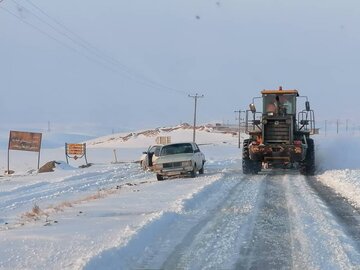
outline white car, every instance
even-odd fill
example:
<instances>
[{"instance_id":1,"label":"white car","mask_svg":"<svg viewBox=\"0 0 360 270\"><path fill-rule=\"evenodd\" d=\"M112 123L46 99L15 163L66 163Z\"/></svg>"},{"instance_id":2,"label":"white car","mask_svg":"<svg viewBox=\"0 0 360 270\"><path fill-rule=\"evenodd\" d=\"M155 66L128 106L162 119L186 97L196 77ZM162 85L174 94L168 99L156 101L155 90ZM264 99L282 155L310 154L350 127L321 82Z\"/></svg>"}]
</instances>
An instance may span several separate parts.
<instances>
[{"instance_id":1,"label":"white car","mask_svg":"<svg viewBox=\"0 0 360 270\"><path fill-rule=\"evenodd\" d=\"M151 145L153 146L149 146L148 150L145 152L143 152L143 154L140 159L140 166L145 170L152 170L153 164L156 159L158 159L161 147L163 146L161 145Z\"/></svg>"},{"instance_id":2,"label":"white car","mask_svg":"<svg viewBox=\"0 0 360 270\"><path fill-rule=\"evenodd\" d=\"M204 173L205 156L200 150L196 143L173 143L161 147L160 154L158 158L154 163L153 170L156 174L158 180L164 180L164 177L168 177L186 175L190 175L191 177L195 177L198 171L200 175Z\"/></svg>"}]
</instances>

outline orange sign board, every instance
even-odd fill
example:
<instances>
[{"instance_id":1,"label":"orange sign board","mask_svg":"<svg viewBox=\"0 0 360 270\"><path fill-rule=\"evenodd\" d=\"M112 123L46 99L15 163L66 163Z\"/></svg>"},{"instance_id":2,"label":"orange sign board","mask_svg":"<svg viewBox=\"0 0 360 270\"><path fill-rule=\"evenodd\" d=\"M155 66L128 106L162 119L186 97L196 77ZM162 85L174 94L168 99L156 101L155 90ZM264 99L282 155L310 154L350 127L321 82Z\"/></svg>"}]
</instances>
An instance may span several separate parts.
<instances>
[{"instance_id":1,"label":"orange sign board","mask_svg":"<svg viewBox=\"0 0 360 270\"><path fill-rule=\"evenodd\" d=\"M67 144L67 154L70 155L76 155L81 156L85 154L85 144Z\"/></svg>"},{"instance_id":2,"label":"orange sign board","mask_svg":"<svg viewBox=\"0 0 360 270\"><path fill-rule=\"evenodd\" d=\"M171 142L171 136L160 136L156 138L156 142L157 144L161 144L165 145L166 144L170 144Z\"/></svg>"},{"instance_id":3,"label":"orange sign board","mask_svg":"<svg viewBox=\"0 0 360 270\"><path fill-rule=\"evenodd\" d=\"M17 131L10 131L9 144L9 149L12 150L29 151L36 152L40 152L42 136L42 133L23 132Z\"/></svg>"}]
</instances>

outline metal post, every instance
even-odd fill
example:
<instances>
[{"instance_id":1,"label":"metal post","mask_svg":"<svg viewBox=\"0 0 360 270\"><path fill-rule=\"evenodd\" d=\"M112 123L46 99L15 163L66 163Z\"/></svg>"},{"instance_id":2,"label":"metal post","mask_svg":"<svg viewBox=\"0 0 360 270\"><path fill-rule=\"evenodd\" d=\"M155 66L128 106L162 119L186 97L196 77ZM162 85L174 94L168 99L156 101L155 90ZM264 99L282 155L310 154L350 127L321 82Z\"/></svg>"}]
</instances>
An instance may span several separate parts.
<instances>
[{"instance_id":1,"label":"metal post","mask_svg":"<svg viewBox=\"0 0 360 270\"><path fill-rule=\"evenodd\" d=\"M10 164L9 166L10 160L9 162L10 156L10 148L11 134L11 130L9 136L8 151L8 157L7 170L7 174L10 174L10 168L9 170Z\"/></svg>"},{"instance_id":2,"label":"metal post","mask_svg":"<svg viewBox=\"0 0 360 270\"><path fill-rule=\"evenodd\" d=\"M9 165L9 161L10 163L9 158L10 152L10 148L8 148L8 156L7 169L7 174L10 174Z\"/></svg>"},{"instance_id":3,"label":"metal post","mask_svg":"<svg viewBox=\"0 0 360 270\"><path fill-rule=\"evenodd\" d=\"M40 152L39 150L38 159L38 171L40 167Z\"/></svg>"},{"instance_id":4,"label":"metal post","mask_svg":"<svg viewBox=\"0 0 360 270\"><path fill-rule=\"evenodd\" d=\"M193 142L195 143L196 126L196 120L197 104L197 98L195 98L195 104L194 113L194 117L193 132Z\"/></svg>"},{"instance_id":5,"label":"metal post","mask_svg":"<svg viewBox=\"0 0 360 270\"><path fill-rule=\"evenodd\" d=\"M65 152L67 164L69 164L68 156L67 145L69 144L65 143Z\"/></svg>"},{"instance_id":6,"label":"metal post","mask_svg":"<svg viewBox=\"0 0 360 270\"><path fill-rule=\"evenodd\" d=\"M88 165L87 156L87 154L86 143L83 144L84 148L84 153L86 164L87 165Z\"/></svg>"},{"instance_id":7,"label":"metal post","mask_svg":"<svg viewBox=\"0 0 360 270\"><path fill-rule=\"evenodd\" d=\"M193 133L193 141L195 144L195 140L196 126L196 122L197 106L197 100L198 98L202 98L205 96L203 95L198 95L197 92L194 96L188 95L188 97L194 98L195 102L194 115Z\"/></svg>"},{"instance_id":8,"label":"metal post","mask_svg":"<svg viewBox=\"0 0 360 270\"><path fill-rule=\"evenodd\" d=\"M40 159L41 149L42 137L42 133L40 133L40 143L39 147L38 162L38 171L40 167Z\"/></svg>"}]
</instances>

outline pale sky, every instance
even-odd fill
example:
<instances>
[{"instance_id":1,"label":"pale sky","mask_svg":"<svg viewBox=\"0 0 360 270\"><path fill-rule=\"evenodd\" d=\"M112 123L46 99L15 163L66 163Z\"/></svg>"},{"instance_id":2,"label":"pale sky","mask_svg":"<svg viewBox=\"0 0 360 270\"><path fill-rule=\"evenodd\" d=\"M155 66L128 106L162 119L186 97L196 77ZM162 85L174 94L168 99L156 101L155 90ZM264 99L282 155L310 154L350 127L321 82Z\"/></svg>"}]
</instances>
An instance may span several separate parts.
<instances>
[{"instance_id":1,"label":"pale sky","mask_svg":"<svg viewBox=\"0 0 360 270\"><path fill-rule=\"evenodd\" d=\"M360 82L358 74L360 70L360 2L356 0L343 1L327 0L314 1L268 0L188 0L124 0L86 1L5 0L0 3L0 122L3 128L46 128L49 120L54 127L69 126L80 130L92 128L105 133L114 130L149 128L193 121L193 100L188 95L197 93L206 95L198 103L198 123L221 121L235 122L234 110L246 110L253 96L258 96L261 89L275 89L282 85L284 89L298 89L302 95L307 95L318 120L349 119L354 122L359 114Z\"/></svg>"}]
</instances>

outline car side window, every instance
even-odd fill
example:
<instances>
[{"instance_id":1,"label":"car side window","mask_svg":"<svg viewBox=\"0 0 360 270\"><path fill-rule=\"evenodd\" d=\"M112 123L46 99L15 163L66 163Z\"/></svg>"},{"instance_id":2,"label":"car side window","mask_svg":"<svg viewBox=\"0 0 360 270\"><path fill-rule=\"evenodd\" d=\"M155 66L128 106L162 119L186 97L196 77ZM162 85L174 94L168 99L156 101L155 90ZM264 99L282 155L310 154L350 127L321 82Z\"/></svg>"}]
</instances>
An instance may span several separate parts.
<instances>
[{"instance_id":1,"label":"car side window","mask_svg":"<svg viewBox=\"0 0 360 270\"><path fill-rule=\"evenodd\" d=\"M156 147L154 153L154 154L157 158L160 154L161 147Z\"/></svg>"},{"instance_id":2,"label":"car side window","mask_svg":"<svg viewBox=\"0 0 360 270\"><path fill-rule=\"evenodd\" d=\"M193 145L194 149L194 153L200 152L200 150L196 144Z\"/></svg>"}]
</instances>

